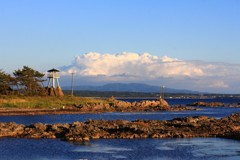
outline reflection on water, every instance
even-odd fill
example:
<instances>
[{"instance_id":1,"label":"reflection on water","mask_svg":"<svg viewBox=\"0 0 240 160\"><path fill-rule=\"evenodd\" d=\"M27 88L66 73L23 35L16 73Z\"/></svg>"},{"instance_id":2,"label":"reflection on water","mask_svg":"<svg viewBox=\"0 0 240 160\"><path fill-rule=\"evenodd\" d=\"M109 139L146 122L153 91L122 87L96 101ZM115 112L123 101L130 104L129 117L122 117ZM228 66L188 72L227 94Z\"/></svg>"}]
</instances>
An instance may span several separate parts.
<instances>
[{"instance_id":1,"label":"reflection on water","mask_svg":"<svg viewBox=\"0 0 240 160\"><path fill-rule=\"evenodd\" d=\"M107 157L111 159L141 159L145 160L164 159L185 159L223 159L234 160L240 158L240 142L235 140L215 138L195 138L191 139L156 139L134 140L101 140L93 141L91 145L83 145L78 147L75 151L80 152L84 152L87 159L94 159L87 155L91 155L96 158L94 154L99 153L97 156L103 157Z\"/></svg>"},{"instance_id":2,"label":"reflection on water","mask_svg":"<svg viewBox=\"0 0 240 160\"><path fill-rule=\"evenodd\" d=\"M125 148L118 147L107 145L94 144L92 145L87 145L87 146L86 148L86 144L84 148L77 148L73 151L78 152L86 152L101 153L116 153L120 151L130 151L133 149Z\"/></svg>"},{"instance_id":3,"label":"reflection on water","mask_svg":"<svg viewBox=\"0 0 240 160\"><path fill-rule=\"evenodd\" d=\"M209 142L205 142L205 143L200 140L199 140L195 142L197 146L201 145L200 147L193 152L196 157L201 157L205 156L212 157L226 157L239 158L240 153L239 142L237 141L232 141L230 145L224 141L218 141L218 143Z\"/></svg>"},{"instance_id":4,"label":"reflection on water","mask_svg":"<svg viewBox=\"0 0 240 160\"><path fill-rule=\"evenodd\" d=\"M231 159L231 160L240 158L240 150L239 145L240 147L240 142L235 140L224 139L214 138L195 138L191 139L179 139L175 141L171 141L163 143L162 146L164 146L163 149L167 148L172 149L174 149L174 152L184 150L183 148L189 152L194 159ZM162 147L157 148L161 150L162 150Z\"/></svg>"},{"instance_id":5,"label":"reflection on water","mask_svg":"<svg viewBox=\"0 0 240 160\"><path fill-rule=\"evenodd\" d=\"M0 140L0 159L23 160L61 160L109 160L121 160L125 159L130 160L157 160L161 159L178 160L188 160L192 159L201 160L205 159L222 160L240 160L240 142L235 140L216 138L203 138L181 139L136 139L132 140L126 139L114 139L108 140L104 139L100 140L93 140L86 144L79 144L66 142L54 139L42 139L38 140L34 139L23 139L5 138Z\"/></svg>"}]
</instances>

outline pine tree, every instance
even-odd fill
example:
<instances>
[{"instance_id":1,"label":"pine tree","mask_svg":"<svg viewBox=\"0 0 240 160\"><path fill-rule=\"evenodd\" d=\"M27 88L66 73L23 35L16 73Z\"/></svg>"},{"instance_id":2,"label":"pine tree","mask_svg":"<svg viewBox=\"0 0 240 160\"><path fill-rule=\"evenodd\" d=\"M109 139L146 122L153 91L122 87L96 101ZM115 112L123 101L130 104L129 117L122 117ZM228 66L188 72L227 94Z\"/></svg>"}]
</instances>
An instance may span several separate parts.
<instances>
[{"instance_id":1,"label":"pine tree","mask_svg":"<svg viewBox=\"0 0 240 160\"><path fill-rule=\"evenodd\" d=\"M45 94L45 89L43 85L43 83L45 80L43 79L44 75L45 74L40 73L40 72L33 69L27 66L23 66L23 68L21 69L15 70L14 73L13 73L17 81L17 85L22 89L24 94L27 95L41 95Z\"/></svg>"},{"instance_id":2,"label":"pine tree","mask_svg":"<svg viewBox=\"0 0 240 160\"><path fill-rule=\"evenodd\" d=\"M4 71L0 70L0 94L5 94L7 95L13 91L14 90L10 87L15 84L16 80L15 82L15 78L14 78L9 74L5 73Z\"/></svg>"}]
</instances>

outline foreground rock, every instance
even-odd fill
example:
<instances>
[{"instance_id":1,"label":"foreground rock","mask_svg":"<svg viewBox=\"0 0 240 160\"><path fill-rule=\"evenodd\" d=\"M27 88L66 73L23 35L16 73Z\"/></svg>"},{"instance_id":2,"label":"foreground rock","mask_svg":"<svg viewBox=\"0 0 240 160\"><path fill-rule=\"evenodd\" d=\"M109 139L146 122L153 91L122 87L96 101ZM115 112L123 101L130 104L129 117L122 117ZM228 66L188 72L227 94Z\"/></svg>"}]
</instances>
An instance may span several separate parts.
<instances>
[{"instance_id":1,"label":"foreground rock","mask_svg":"<svg viewBox=\"0 0 240 160\"><path fill-rule=\"evenodd\" d=\"M98 139L103 138L107 139L118 138L126 138L130 139L137 138L176 138L199 137L218 137L231 138L240 140L240 113L236 114L232 114L231 116L219 119L203 116L180 118L175 119L166 121L167 120L137 120L133 121L121 120L115 120L111 121L107 120L89 120L85 122L75 122L71 124L51 124L53 125L39 123L28 125L19 124L13 123L0 123L0 137L9 137L32 138L58 138L64 140L70 141L83 142L88 141L92 139Z\"/></svg>"},{"instance_id":2,"label":"foreground rock","mask_svg":"<svg viewBox=\"0 0 240 160\"><path fill-rule=\"evenodd\" d=\"M195 106L199 107L197 106L204 107L233 107L238 108L240 107L240 103L233 103L229 104L220 102L203 102L199 101L201 102L194 102L193 104L189 104L186 106Z\"/></svg>"}]
</instances>

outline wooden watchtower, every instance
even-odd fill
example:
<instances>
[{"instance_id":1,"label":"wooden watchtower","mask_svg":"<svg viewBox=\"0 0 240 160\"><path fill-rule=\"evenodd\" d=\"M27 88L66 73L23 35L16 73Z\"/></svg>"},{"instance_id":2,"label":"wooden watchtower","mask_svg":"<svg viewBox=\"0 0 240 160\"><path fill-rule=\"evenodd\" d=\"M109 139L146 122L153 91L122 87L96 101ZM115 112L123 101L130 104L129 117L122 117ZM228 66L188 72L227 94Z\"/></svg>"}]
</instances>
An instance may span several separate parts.
<instances>
[{"instance_id":1,"label":"wooden watchtower","mask_svg":"<svg viewBox=\"0 0 240 160\"><path fill-rule=\"evenodd\" d=\"M47 89L48 95L53 96L64 96L64 95L60 86L59 83L58 79L60 78L59 70L52 68L54 69L48 70L49 73L47 79L48 77L48 84Z\"/></svg>"}]
</instances>

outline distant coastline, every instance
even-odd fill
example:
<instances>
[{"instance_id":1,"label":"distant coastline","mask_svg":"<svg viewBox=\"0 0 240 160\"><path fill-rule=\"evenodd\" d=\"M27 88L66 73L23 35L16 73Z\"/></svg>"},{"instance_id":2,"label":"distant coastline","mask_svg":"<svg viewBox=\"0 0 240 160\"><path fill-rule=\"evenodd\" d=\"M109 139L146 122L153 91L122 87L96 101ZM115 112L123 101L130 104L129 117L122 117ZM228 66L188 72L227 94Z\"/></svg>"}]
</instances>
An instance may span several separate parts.
<instances>
[{"instance_id":1,"label":"distant coastline","mask_svg":"<svg viewBox=\"0 0 240 160\"><path fill-rule=\"evenodd\" d=\"M150 99L155 99L159 98L159 93L157 92L142 92L118 91L98 91L80 90L75 90L74 93L75 96L88 97L95 97L104 98L113 96L117 98L124 99L133 98ZM168 98L166 99L172 98L191 99L201 99L220 98L240 98L240 94L196 94L178 93L164 93L164 98ZM70 94L71 92L71 90L64 90L62 91L66 94Z\"/></svg>"}]
</instances>

